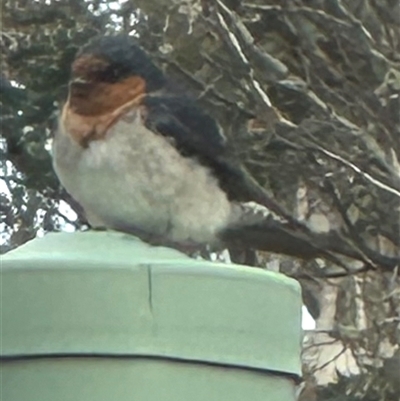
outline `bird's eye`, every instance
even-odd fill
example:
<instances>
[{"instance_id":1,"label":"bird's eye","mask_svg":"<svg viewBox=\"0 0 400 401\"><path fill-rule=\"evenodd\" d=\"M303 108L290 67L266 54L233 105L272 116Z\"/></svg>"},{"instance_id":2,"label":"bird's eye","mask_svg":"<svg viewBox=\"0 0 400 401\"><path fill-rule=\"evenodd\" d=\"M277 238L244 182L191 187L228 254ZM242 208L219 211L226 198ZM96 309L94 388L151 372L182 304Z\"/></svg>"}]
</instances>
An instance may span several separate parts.
<instances>
[{"instance_id":1,"label":"bird's eye","mask_svg":"<svg viewBox=\"0 0 400 401\"><path fill-rule=\"evenodd\" d=\"M107 82L116 82L121 79L123 79L126 75L125 69L121 66L115 65L111 65L101 71L98 72L98 78Z\"/></svg>"}]
</instances>

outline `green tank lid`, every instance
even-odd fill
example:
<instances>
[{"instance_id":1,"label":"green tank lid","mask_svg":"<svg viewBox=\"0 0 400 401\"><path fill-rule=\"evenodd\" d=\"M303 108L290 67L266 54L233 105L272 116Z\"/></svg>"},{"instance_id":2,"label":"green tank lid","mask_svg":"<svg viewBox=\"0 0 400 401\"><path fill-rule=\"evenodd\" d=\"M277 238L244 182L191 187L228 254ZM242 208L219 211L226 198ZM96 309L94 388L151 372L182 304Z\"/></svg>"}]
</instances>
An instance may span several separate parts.
<instances>
[{"instance_id":1,"label":"green tank lid","mask_svg":"<svg viewBox=\"0 0 400 401\"><path fill-rule=\"evenodd\" d=\"M192 364L203 367L195 375L200 379L206 366L215 372L207 380L211 389L216 369L252 372L253 378L263 376L262 386L271 381L270 389L293 393L294 384L288 377L300 375L301 313L301 297L298 283L280 274L243 266L194 260L179 252L168 248L150 246L131 236L113 232L86 232L70 234L65 233L49 234L41 239L36 239L2 257L1 332L4 382L48 380L59 371L55 368L65 356L63 366L65 378L77 380L89 373L82 366L96 366L97 371L108 370L99 361L109 357L110 370L96 386L98 392L115 375L122 378L129 377L128 371L137 378L126 381L132 385L142 374L137 373L153 369L156 376L165 369L165 363L171 360L176 380L180 377L195 390L196 384L189 378ZM187 400L187 395L182 397L162 398L132 398L136 400ZM292 400L296 398L280 398L276 392L274 398L245 398L255 400ZM224 400L210 395L204 398L189 398L195 400ZM136 361L134 365L126 365L127 357ZM88 401L108 392L104 389L99 393ZM235 389L234 379L226 388ZM72 368L71 359L81 361ZM16 395L9 401L17 401ZM237 400L232 396L225 400ZM117 373L124 366L123 373ZM113 398L123 400L131 398ZM63 400L70 398L53 398Z\"/></svg>"}]
</instances>

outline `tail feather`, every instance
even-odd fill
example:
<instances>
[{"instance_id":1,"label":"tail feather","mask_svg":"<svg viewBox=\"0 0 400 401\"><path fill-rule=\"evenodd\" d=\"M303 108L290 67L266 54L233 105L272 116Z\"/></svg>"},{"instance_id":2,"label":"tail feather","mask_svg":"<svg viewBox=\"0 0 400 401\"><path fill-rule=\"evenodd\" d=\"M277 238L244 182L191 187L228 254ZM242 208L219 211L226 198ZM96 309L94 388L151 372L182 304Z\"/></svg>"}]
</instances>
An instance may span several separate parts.
<instances>
[{"instance_id":1,"label":"tail feather","mask_svg":"<svg viewBox=\"0 0 400 401\"><path fill-rule=\"evenodd\" d=\"M241 249L252 249L278 253L305 259L315 258L324 254L324 250L312 243L306 234L293 230L290 225L275 220L271 217L267 217L254 223L254 217L248 223L243 220L226 228L220 235L221 241L230 248Z\"/></svg>"}]
</instances>

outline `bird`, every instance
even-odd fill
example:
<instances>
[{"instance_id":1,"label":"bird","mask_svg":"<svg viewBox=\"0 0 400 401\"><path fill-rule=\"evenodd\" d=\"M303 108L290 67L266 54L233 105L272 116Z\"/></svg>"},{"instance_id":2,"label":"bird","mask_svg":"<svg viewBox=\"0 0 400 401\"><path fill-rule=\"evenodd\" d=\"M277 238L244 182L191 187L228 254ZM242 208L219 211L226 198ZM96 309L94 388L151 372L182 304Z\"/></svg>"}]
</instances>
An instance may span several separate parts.
<instances>
[{"instance_id":1,"label":"bird","mask_svg":"<svg viewBox=\"0 0 400 401\"><path fill-rule=\"evenodd\" d=\"M52 145L53 165L58 178L72 198L82 206L89 224L96 229L110 229L135 235L147 242L175 247L179 249L208 246L216 249L244 242L246 247L272 249L285 253L293 252L293 245L305 253L316 254L316 249L311 244L276 221L263 219L247 205L254 204L284 216L285 224L289 226L293 223L281 207L272 200L270 195L230 153L227 139L217 121L200 107L195 96L176 90L172 82L131 35L118 34L97 36L79 50L72 64L68 96L60 112L59 122ZM269 232L263 236L267 224Z\"/></svg>"}]
</instances>

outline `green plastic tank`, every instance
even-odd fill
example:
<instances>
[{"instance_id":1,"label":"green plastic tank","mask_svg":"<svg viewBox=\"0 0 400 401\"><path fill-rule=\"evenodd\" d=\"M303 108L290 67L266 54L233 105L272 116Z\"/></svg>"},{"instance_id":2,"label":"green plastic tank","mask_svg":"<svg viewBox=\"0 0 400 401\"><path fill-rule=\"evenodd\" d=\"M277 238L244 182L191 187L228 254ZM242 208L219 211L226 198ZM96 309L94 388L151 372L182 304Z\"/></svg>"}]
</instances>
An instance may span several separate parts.
<instances>
[{"instance_id":1,"label":"green plastic tank","mask_svg":"<svg viewBox=\"0 0 400 401\"><path fill-rule=\"evenodd\" d=\"M300 285L285 276L258 269L192 259L172 249L150 246L131 236L113 232L52 233L41 239L36 239L3 256L1 268L1 401L239 401L295 401L296 380L300 374L301 314Z\"/></svg>"}]
</instances>

